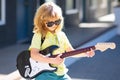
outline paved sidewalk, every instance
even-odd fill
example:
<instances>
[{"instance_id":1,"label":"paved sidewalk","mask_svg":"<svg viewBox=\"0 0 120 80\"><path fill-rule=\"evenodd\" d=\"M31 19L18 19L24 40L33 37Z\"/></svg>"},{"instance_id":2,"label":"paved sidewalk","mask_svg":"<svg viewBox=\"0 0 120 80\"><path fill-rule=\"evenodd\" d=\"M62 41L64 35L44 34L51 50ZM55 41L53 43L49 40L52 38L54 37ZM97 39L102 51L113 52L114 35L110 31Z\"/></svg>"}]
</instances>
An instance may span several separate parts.
<instances>
[{"instance_id":1,"label":"paved sidewalk","mask_svg":"<svg viewBox=\"0 0 120 80\"><path fill-rule=\"evenodd\" d=\"M27 49L29 45L30 44L16 44L0 49L0 74L4 74L5 75L10 73L16 70L16 58L19 52L21 52L23 50Z\"/></svg>"},{"instance_id":2,"label":"paved sidewalk","mask_svg":"<svg viewBox=\"0 0 120 80\"><path fill-rule=\"evenodd\" d=\"M68 74L75 80L120 80L120 36L118 35L115 36L109 40L107 41L110 42L115 42L116 44L116 48L113 50L109 49L104 52L101 53L100 51L96 51L96 55L92 58L84 58L80 59L73 64L68 67L69 69L69 70Z\"/></svg>"}]
</instances>

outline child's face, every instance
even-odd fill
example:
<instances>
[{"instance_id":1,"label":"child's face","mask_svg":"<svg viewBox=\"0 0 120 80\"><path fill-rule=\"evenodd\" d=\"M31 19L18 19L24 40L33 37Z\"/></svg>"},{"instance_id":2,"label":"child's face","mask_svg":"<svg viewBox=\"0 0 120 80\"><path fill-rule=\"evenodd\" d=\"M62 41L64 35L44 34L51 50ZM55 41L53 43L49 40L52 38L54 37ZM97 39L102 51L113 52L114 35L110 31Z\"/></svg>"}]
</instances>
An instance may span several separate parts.
<instances>
[{"instance_id":1,"label":"child's face","mask_svg":"<svg viewBox=\"0 0 120 80\"><path fill-rule=\"evenodd\" d=\"M45 22L45 25L48 30L52 32L54 32L58 26L61 22L61 19L59 18L50 18L49 20Z\"/></svg>"}]
</instances>

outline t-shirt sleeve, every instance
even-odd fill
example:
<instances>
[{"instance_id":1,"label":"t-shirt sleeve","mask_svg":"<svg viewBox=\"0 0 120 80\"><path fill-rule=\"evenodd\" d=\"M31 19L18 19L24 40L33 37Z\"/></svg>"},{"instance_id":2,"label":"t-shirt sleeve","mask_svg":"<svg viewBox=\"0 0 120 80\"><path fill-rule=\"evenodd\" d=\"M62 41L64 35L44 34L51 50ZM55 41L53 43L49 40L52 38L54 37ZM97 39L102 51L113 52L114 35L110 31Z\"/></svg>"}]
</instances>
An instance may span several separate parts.
<instances>
[{"instance_id":1,"label":"t-shirt sleeve","mask_svg":"<svg viewBox=\"0 0 120 80\"><path fill-rule=\"evenodd\" d=\"M62 35L64 42L64 48L66 49L70 47L72 47L72 46L65 33L63 31L63 35Z\"/></svg>"},{"instance_id":2,"label":"t-shirt sleeve","mask_svg":"<svg viewBox=\"0 0 120 80\"><path fill-rule=\"evenodd\" d=\"M29 48L29 49L33 48L40 49L41 45L41 34L38 33L34 33L31 43L30 47Z\"/></svg>"}]
</instances>

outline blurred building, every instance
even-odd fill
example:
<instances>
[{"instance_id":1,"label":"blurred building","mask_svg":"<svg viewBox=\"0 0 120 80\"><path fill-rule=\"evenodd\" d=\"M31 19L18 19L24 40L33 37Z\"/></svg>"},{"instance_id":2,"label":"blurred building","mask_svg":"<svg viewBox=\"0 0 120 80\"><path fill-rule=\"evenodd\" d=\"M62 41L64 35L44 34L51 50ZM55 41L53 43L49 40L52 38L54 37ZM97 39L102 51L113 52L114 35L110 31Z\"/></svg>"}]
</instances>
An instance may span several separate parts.
<instances>
[{"instance_id":1,"label":"blurred building","mask_svg":"<svg viewBox=\"0 0 120 80\"><path fill-rule=\"evenodd\" d=\"M0 47L2 47L17 43L21 43L26 41L30 41L33 33L32 34L33 24L33 20L34 14L38 6L47 1L52 1L59 5L62 8L65 21L65 27L71 26L74 27L79 25L79 23L82 23L87 22L85 23L94 22L99 22L99 20L98 19L103 16L110 14L113 12L113 7L112 2L113 4L114 0L0 0Z\"/></svg>"}]
</instances>

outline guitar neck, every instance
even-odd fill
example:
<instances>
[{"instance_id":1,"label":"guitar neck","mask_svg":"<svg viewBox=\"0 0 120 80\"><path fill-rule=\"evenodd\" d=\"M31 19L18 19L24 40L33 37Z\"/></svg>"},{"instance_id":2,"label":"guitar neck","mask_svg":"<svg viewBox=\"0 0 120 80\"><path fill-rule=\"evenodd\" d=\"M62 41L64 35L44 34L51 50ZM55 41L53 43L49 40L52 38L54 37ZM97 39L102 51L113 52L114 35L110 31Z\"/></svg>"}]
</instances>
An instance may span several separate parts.
<instances>
[{"instance_id":1,"label":"guitar neck","mask_svg":"<svg viewBox=\"0 0 120 80\"><path fill-rule=\"evenodd\" d=\"M61 58L64 58L72 56L86 52L91 50L91 49L95 50L96 49L95 46L91 46L89 47L84 48L80 49L79 49L72 51L63 53L61 56Z\"/></svg>"},{"instance_id":2,"label":"guitar neck","mask_svg":"<svg viewBox=\"0 0 120 80\"><path fill-rule=\"evenodd\" d=\"M116 44L112 42L113 43L108 43L110 42L106 43L98 43L94 46L90 46L88 47L75 50L63 53L62 54L60 57L62 58L66 58L67 57L72 56L86 52L92 50L90 49L95 50L100 50L102 52L110 48L111 49L115 49L116 48ZM53 46L50 46L47 48L41 51L40 53L44 53L45 55L49 53L47 52L52 53L55 49L59 48L59 47L55 45L51 45ZM51 57L55 57L58 55L50 55L52 56L48 56Z\"/></svg>"}]
</instances>

